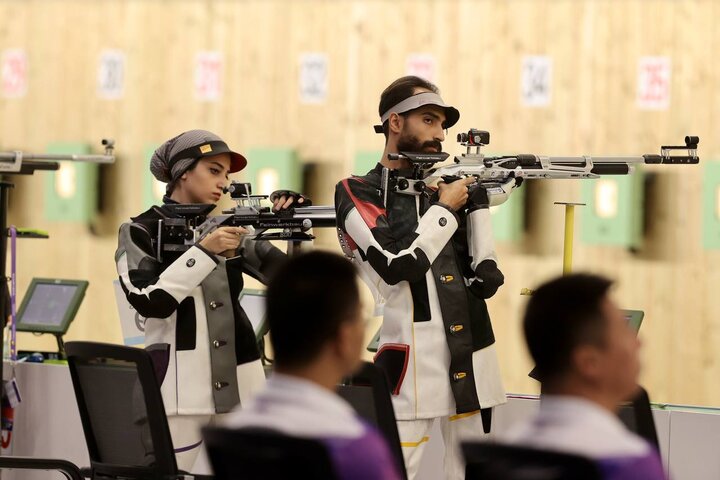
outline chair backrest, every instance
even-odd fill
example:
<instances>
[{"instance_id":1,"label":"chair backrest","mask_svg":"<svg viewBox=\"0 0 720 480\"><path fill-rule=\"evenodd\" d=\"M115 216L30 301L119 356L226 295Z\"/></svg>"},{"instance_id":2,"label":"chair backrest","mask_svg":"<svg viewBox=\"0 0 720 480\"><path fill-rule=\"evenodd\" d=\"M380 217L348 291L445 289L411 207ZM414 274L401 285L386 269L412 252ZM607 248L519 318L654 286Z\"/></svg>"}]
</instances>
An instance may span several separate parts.
<instances>
[{"instance_id":1,"label":"chair backrest","mask_svg":"<svg viewBox=\"0 0 720 480\"><path fill-rule=\"evenodd\" d=\"M394 410L392 403L390 387L386 375L380 368L369 362L364 362L356 374L344 381L337 389L338 394L351 404L359 415L378 429L386 440L388 446L396 461L397 466L403 478L407 478L407 475Z\"/></svg>"},{"instance_id":2,"label":"chair backrest","mask_svg":"<svg viewBox=\"0 0 720 480\"><path fill-rule=\"evenodd\" d=\"M205 427L202 432L204 441L216 480L283 480L291 478L332 479L338 478L327 450L323 444L316 440L293 437L272 430L257 428L233 429L217 427Z\"/></svg>"},{"instance_id":3,"label":"chair backrest","mask_svg":"<svg viewBox=\"0 0 720 480\"><path fill-rule=\"evenodd\" d=\"M653 415L648 394L644 388L640 387L638 394L628 403L621 406L618 411L618 416L628 429L633 432L642 437L659 451L659 442Z\"/></svg>"},{"instance_id":4,"label":"chair backrest","mask_svg":"<svg viewBox=\"0 0 720 480\"><path fill-rule=\"evenodd\" d=\"M111 477L142 478L149 479L172 476L178 473L169 429L162 399L150 356L144 350L124 346L90 342L67 342L66 351L73 385L94 474Z\"/></svg>"},{"instance_id":5,"label":"chair backrest","mask_svg":"<svg viewBox=\"0 0 720 480\"><path fill-rule=\"evenodd\" d=\"M462 449L466 462L466 480L473 480L601 480L602 477L598 466L591 460L582 456L515 446L505 445L486 442L462 442Z\"/></svg>"}]
</instances>

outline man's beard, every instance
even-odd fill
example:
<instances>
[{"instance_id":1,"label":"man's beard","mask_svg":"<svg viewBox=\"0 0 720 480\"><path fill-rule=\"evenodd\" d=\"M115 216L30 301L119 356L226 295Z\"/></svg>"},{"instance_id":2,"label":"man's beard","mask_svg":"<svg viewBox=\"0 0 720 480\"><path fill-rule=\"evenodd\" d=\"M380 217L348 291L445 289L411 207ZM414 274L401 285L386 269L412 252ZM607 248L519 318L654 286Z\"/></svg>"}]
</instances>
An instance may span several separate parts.
<instances>
[{"instance_id":1,"label":"man's beard","mask_svg":"<svg viewBox=\"0 0 720 480\"><path fill-rule=\"evenodd\" d=\"M441 142L437 140L433 140L422 142L415 136L411 134L402 133L397 142L397 148L398 152L424 153L426 148L433 148L435 152L442 152L442 146Z\"/></svg>"}]
</instances>

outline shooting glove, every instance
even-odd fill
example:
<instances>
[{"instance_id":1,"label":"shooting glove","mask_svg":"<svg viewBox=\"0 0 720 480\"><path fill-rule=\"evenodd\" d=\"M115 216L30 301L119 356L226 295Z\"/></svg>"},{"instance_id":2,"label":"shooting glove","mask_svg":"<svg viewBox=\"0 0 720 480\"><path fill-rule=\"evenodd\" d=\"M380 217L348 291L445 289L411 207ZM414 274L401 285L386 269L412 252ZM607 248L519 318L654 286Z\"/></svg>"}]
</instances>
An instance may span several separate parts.
<instances>
[{"instance_id":1,"label":"shooting glove","mask_svg":"<svg viewBox=\"0 0 720 480\"><path fill-rule=\"evenodd\" d=\"M272 202L283 196L287 198L293 198L293 202L292 206L295 207L300 206L304 207L313 205L311 199L304 195L293 191L287 190L276 190L270 194L269 199ZM298 203L300 198L304 199L302 203Z\"/></svg>"},{"instance_id":2,"label":"shooting glove","mask_svg":"<svg viewBox=\"0 0 720 480\"><path fill-rule=\"evenodd\" d=\"M503 182L485 182L476 184L469 187L468 208L468 213L472 212L478 209L499 205L505 202L513 189L518 187L522 184L523 178L515 176L514 171Z\"/></svg>"},{"instance_id":3,"label":"shooting glove","mask_svg":"<svg viewBox=\"0 0 720 480\"><path fill-rule=\"evenodd\" d=\"M477 265L475 272L476 280L473 281L469 287L472 293L481 298L487 299L493 296L504 283L504 275L499 269L495 261L491 259L485 259Z\"/></svg>"}]
</instances>

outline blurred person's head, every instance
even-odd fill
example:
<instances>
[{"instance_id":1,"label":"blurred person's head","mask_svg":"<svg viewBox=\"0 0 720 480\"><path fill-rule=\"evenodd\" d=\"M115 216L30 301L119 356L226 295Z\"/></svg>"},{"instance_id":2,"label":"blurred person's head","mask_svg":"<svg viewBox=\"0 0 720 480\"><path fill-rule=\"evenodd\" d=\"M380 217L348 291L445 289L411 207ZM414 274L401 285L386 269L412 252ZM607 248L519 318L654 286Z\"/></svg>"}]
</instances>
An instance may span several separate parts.
<instances>
[{"instance_id":1,"label":"blurred person's head","mask_svg":"<svg viewBox=\"0 0 720 480\"><path fill-rule=\"evenodd\" d=\"M405 76L394 81L381 94L378 110L382 124L375 127L377 133L383 133L386 139L385 153L412 152L437 153L442 150L442 142L445 138L445 130L455 124L459 118L459 111L451 106L445 104L439 94L439 89L432 83L417 76ZM394 161L393 166L398 169L408 166L406 162Z\"/></svg>"},{"instance_id":2,"label":"blurred person's head","mask_svg":"<svg viewBox=\"0 0 720 480\"><path fill-rule=\"evenodd\" d=\"M266 316L268 320L276 372L305 377L331 389L342 377L352 374L360 365L365 328L355 266L345 258L337 254L319 251L312 251L292 258L275 272L268 286L266 300L267 307Z\"/></svg>"},{"instance_id":3,"label":"blurred person's head","mask_svg":"<svg viewBox=\"0 0 720 480\"><path fill-rule=\"evenodd\" d=\"M541 381L544 394L574 395L585 397L610 409L615 409L618 403L629 399L636 393L640 367L639 356L640 344L622 312L610 296L612 281L599 276L587 274L572 274L549 281L535 290L527 305L523 323L525 336L530 353L536 364L535 375Z\"/></svg>"},{"instance_id":4,"label":"blurred person's head","mask_svg":"<svg viewBox=\"0 0 720 480\"><path fill-rule=\"evenodd\" d=\"M243 156L231 150L221 138L212 132L201 130L190 130L168 140L155 150L150 163L150 170L157 180L167 184L166 193L171 199L181 203L216 203L220 198L227 183L228 174L239 171L245 167L247 162Z\"/></svg>"}]
</instances>

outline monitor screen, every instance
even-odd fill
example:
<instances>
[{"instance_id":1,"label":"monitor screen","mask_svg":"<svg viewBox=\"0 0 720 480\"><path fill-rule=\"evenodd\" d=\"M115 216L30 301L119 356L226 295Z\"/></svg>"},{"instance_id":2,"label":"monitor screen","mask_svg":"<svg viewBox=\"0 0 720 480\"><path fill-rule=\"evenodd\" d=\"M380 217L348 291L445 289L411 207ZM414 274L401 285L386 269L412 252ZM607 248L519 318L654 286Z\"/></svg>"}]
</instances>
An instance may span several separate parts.
<instances>
[{"instance_id":1,"label":"monitor screen","mask_svg":"<svg viewBox=\"0 0 720 480\"><path fill-rule=\"evenodd\" d=\"M644 316L644 312L639 310L623 310L626 320L628 324L635 332L637 334L639 330L643 320Z\"/></svg>"},{"instance_id":2,"label":"monitor screen","mask_svg":"<svg viewBox=\"0 0 720 480\"><path fill-rule=\"evenodd\" d=\"M51 333L64 334L76 314L88 285L87 281L55 279L46 279L34 278L31 283L24 297L17 316L17 330L44 333Z\"/></svg>"},{"instance_id":3,"label":"monitor screen","mask_svg":"<svg viewBox=\"0 0 720 480\"><path fill-rule=\"evenodd\" d=\"M371 352L377 352L379 346L380 336L382 328L382 325L376 332L371 340L367 346L366 349Z\"/></svg>"},{"instance_id":4,"label":"monitor screen","mask_svg":"<svg viewBox=\"0 0 720 480\"><path fill-rule=\"evenodd\" d=\"M265 300L265 293L263 290L249 289L244 289L239 296L239 301L242 308L248 317L252 325L258 341L267 333L268 329L265 319L265 313L266 309Z\"/></svg>"}]
</instances>

